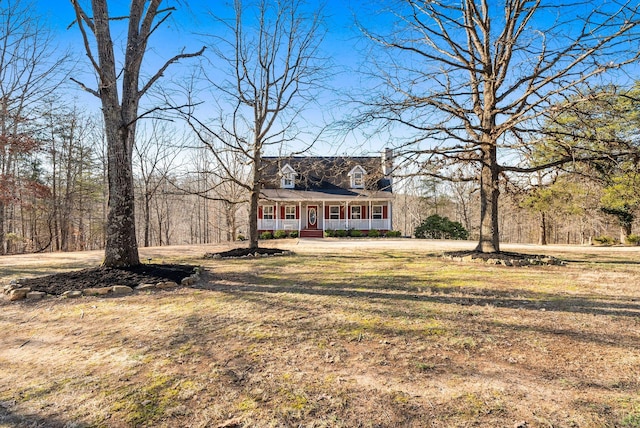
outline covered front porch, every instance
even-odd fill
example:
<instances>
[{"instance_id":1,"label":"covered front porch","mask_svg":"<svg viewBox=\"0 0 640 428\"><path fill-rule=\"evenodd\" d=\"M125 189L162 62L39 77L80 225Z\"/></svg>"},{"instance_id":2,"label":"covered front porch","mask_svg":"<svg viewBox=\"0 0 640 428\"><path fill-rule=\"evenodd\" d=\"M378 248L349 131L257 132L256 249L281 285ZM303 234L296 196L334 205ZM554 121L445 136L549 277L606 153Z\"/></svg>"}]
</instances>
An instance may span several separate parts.
<instances>
[{"instance_id":1,"label":"covered front porch","mask_svg":"<svg viewBox=\"0 0 640 428\"><path fill-rule=\"evenodd\" d=\"M326 230L359 230L365 233L372 230L384 232L392 229L392 205L390 200L365 200L358 199L350 201L320 200L316 201L263 201L259 207L258 220L258 228L261 233L267 231L274 233L279 230L288 231L297 231L299 237L323 237Z\"/></svg>"}]
</instances>

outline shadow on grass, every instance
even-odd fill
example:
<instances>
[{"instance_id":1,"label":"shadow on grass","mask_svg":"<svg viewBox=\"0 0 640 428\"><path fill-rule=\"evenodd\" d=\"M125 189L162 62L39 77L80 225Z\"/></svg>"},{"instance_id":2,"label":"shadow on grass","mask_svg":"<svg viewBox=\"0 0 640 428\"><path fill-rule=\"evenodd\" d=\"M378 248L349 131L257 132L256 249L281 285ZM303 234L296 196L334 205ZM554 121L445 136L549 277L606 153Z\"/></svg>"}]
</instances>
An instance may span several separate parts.
<instances>
[{"instance_id":1,"label":"shadow on grass","mask_svg":"<svg viewBox=\"0 0 640 428\"><path fill-rule=\"evenodd\" d=\"M563 258L562 260L568 263L577 264L585 264L590 265L588 264L603 265L640 265L640 261L624 260L614 259L608 260L600 258L596 259L585 259L581 260L577 259L567 259Z\"/></svg>"},{"instance_id":2,"label":"shadow on grass","mask_svg":"<svg viewBox=\"0 0 640 428\"><path fill-rule=\"evenodd\" d=\"M9 408L4 407L4 405L0 405L0 426L4 426L18 428L24 427L25 428L30 427L63 428L72 426L75 428L88 428L90 425L73 421L65 421L58 418L29 414L22 414L14 412Z\"/></svg>"},{"instance_id":3,"label":"shadow on grass","mask_svg":"<svg viewBox=\"0 0 640 428\"><path fill-rule=\"evenodd\" d=\"M541 318L553 313L574 313L605 316L625 317L634 320L640 319L640 302L632 299L627 300L618 296L572 296L518 289L497 290L440 285L423 287L421 292L414 285L404 286L398 284L416 284L416 278L409 275L397 275L392 278L396 285L386 284L375 290L367 289L366 279L361 281L341 281L336 279L323 283L301 281L299 275L279 273L279 284L272 278L264 278L259 275L234 275L234 283L207 281L203 289L229 294L265 307L265 311L282 309L289 305L288 310L299 311L296 301L287 302L286 298L270 299L258 297L277 294L294 296L321 296L342 298L357 301L363 300L370 303L362 309L376 316L406 318L431 316L430 311L423 304L416 308L415 303L429 303L467 307L487 306L539 313ZM483 319L482 323L488 323L499 329L512 329L565 337L582 342L600 343L604 345L640 349L637 335L609 335L606 331L596 334L573 329L528 325L509 324L499 320L491 321ZM311 318L344 303L339 301L316 302L312 308L305 308ZM471 326L477 322L471 317L462 324L470 326L470 332L481 334L485 325ZM380 331L379 334L394 334L390 331ZM460 316L453 321L460 323ZM359 310L356 303L353 310ZM437 314L437 308L432 313Z\"/></svg>"},{"instance_id":4,"label":"shadow on grass","mask_svg":"<svg viewBox=\"0 0 640 428\"><path fill-rule=\"evenodd\" d=\"M640 301L626 300L620 297L599 295L592 297L546 293L520 289L510 289L505 291L467 287L441 285L443 280L419 280L409 275L396 275L392 277L394 284L412 284L407 286L384 284L372 287L366 280L345 282L333 279L322 283L302 281L296 274L278 274L279 280L252 275L234 275L234 284L230 285L211 282L201 288L225 292L286 293L355 298L408 301L418 301L465 306L477 305L482 306L490 305L500 308L512 308L530 310L539 310L543 308L548 311L631 317L640 317ZM422 288L415 284L423 284Z\"/></svg>"}]
</instances>

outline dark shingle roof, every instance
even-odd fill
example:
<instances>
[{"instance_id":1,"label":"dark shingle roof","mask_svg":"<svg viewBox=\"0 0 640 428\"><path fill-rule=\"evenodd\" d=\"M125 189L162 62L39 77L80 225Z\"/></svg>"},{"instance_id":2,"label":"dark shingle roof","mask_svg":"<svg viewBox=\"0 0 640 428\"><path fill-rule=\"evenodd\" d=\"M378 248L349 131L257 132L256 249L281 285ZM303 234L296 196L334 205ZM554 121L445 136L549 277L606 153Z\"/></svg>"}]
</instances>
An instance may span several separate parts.
<instances>
[{"instance_id":1,"label":"dark shingle roof","mask_svg":"<svg viewBox=\"0 0 640 428\"><path fill-rule=\"evenodd\" d=\"M383 174L382 157L263 157L263 189L276 189L281 187L281 170L287 163L296 171L295 190L321 192L326 194L345 195L351 194L351 180L349 173L359 164L365 171L365 190L392 192L391 179Z\"/></svg>"}]
</instances>

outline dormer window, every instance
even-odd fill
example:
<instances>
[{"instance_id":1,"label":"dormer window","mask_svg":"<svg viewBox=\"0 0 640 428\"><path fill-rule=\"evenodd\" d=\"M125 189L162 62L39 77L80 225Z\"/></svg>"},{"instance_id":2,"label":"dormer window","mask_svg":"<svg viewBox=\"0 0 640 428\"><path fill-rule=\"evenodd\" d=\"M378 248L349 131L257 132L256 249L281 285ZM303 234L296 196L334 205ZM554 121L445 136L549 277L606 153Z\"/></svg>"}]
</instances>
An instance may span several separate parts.
<instances>
[{"instance_id":1,"label":"dormer window","mask_svg":"<svg viewBox=\"0 0 640 428\"><path fill-rule=\"evenodd\" d=\"M291 189L295 188L295 178L298 174L296 172L289 164L285 164L281 171L281 187L284 189Z\"/></svg>"},{"instance_id":2,"label":"dormer window","mask_svg":"<svg viewBox=\"0 0 640 428\"><path fill-rule=\"evenodd\" d=\"M366 171L359 164L350 171L348 175L351 180L351 188L360 188L360 189L365 187L365 179Z\"/></svg>"}]
</instances>

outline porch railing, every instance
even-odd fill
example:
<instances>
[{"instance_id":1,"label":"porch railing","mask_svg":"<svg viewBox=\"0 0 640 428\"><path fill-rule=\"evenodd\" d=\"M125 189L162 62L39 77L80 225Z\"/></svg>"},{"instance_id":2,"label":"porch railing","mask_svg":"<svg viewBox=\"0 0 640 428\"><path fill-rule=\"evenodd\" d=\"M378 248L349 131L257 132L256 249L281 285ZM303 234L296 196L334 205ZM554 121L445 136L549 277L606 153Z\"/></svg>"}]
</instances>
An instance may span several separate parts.
<instances>
[{"instance_id":1,"label":"porch railing","mask_svg":"<svg viewBox=\"0 0 640 428\"><path fill-rule=\"evenodd\" d=\"M298 230L299 226L299 219L258 219L258 230Z\"/></svg>"},{"instance_id":2,"label":"porch railing","mask_svg":"<svg viewBox=\"0 0 640 428\"><path fill-rule=\"evenodd\" d=\"M352 219L348 220L342 219L324 219L324 230L345 230L350 229L367 230L371 229L380 230L391 230L389 219ZM258 230L298 230L299 226L299 220L283 219L258 219Z\"/></svg>"},{"instance_id":3,"label":"porch railing","mask_svg":"<svg viewBox=\"0 0 640 428\"><path fill-rule=\"evenodd\" d=\"M343 230L350 229L367 230L371 229L380 230L391 230L389 219L371 219L371 227L369 227L369 219L354 219L346 220L342 219L338 220L334 219L324 219L325 230Z\"/></svg>"}]
</instances>

